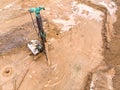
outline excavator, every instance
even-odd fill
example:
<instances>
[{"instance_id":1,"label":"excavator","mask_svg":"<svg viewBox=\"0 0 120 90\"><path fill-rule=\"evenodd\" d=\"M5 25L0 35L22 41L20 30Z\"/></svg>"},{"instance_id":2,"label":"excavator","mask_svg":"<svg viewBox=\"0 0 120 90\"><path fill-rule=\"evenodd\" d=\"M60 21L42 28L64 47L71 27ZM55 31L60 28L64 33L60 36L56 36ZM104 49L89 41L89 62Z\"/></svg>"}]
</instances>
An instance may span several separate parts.
<instances>
[{"instance_id":1,"label":"excavator","mask_svg":"<svg viewBox=\"0 0 120 90\"><path fill-rule=\"evenodd\" d=\"M44 53L45 56L47 61L48 61L48 57L47 56L45 44L46 42L46 34L43 27L42 19L40 14L41 10L45 10L45 8L43 7L34 7L36 8L31 8L28 10L31 16L31 17L35 31L37 32L39 39L40 40L31 40L27 45L30 50L33 54L34 55L36 56L37 55L40 53ZM36 29L35 25L34 20L31 13L35 13L36 20L37 26L38 29Z\"/></svg>"}]
</instances>

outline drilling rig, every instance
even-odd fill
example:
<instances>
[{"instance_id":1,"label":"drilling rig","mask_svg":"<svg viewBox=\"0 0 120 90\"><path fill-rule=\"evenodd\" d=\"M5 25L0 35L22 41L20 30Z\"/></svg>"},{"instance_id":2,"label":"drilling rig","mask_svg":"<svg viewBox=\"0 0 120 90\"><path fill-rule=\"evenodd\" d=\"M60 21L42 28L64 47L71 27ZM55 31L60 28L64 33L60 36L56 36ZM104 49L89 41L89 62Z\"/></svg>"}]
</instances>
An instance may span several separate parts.
<instances>
[{"instance_id":1,"label":"drilling rig","mask_svg":"<svg viewBox=\"0 0 120 90\"><path fill-rule=\"evenodd\" d=\"M33 24L35 31L36 31L39 38L39 40L31 40L27 45L29 49L30 49L34 56L35 54L35 56L38 55L40 53L44 53L45 56L47 61L48 61L48 57L47 56L45 44L46 42L46 34L43 27L43 24L40 12L42 11L40 10L45 10L45 8L43 7L34 7L36 8L31 8L28 10L30 14ZM38 29L36 29L35 25L34 20L31 13L35 13L36 20L37 26Z\"/></svg>"}]
</instances>

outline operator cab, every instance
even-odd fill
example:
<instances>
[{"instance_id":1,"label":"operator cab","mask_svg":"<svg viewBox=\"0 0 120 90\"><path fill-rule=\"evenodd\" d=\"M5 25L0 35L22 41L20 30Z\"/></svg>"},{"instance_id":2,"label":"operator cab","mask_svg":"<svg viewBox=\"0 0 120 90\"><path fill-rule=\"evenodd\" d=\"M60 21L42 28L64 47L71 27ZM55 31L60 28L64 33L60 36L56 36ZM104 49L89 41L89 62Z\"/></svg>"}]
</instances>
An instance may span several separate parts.
<instances>
[{"instance_id":1,"label":"operator cab","mask_svg":"<svg viewBox=\"0 0 120 90\"><path fill-rule=\"evenodd\" d=\"M28 47L34 55L36 55L43 51L44 48L43 47L42 43L40 41L36 40L31 40L27 45Z\"/></svg>"}]
</instances>

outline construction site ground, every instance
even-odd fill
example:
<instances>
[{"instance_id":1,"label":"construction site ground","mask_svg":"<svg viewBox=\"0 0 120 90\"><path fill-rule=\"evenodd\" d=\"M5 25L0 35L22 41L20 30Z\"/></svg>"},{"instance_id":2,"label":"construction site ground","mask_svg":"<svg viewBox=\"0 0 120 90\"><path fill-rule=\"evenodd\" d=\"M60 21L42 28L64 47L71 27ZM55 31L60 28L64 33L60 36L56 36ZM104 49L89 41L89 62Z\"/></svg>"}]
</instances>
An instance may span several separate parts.
<instances>
[{"instance_id":1,"label":"construction site ground","mask_svg":"<svg viewBox=\"0 0 120 90\"><path fill-rule=\"evenodd\" d=\"M0 90L120 90L120 45L120 32L119 28L120 12L120 1L118 0L57 0L0 0ZM40 6L44 6L45 10L41 12L43 22L43 26L47 36L46 48L49 61L47 62L44 54L42 53L36 56L32 55L30 50L28 49L27 44L30 40L39 39L33 25L30 15L28 11L31 7L38 7ZM34 23L36 22L34 13L32 15L34 19ZM37 30L37 24L36 27Z\"/></svg>"}]
</instances>

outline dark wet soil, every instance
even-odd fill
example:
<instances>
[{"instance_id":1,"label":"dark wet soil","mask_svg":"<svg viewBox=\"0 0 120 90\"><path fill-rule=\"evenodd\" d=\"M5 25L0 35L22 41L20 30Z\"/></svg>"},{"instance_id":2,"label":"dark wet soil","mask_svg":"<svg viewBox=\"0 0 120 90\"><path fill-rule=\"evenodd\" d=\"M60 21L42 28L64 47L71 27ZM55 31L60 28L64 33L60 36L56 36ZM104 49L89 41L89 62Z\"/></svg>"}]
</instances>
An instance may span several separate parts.
<instances>
[{"instance_id":1,"label":"dark wet soil","mask_svg":"<svg viewBox=\"0 0 120 90\"><path fill-rule=\"evenodd\" d=\"M10 31L6 33L1 35L0 38L0 54L6 52L8 52L13 49L17 47L22 47L20 46L26 45L29 40L29 35L30 37L32 33L33 34L35 35L33 30L32 29L32 23L26 23L26 24L19 27L14 28L10 30Z\"/></svg>"},{"instance_id":2,"label":"dark wet soil","mask_svg":"<svg viewBox=\"0 0 120 90\"><path fill-rule=\"evenodd\" d=\"M115 37L113 37L111 42L108 44L110 45L109 49L107 49L109 48L105 49L105 61L110 68L113 68L114 67L116 71L116 74L114 78L113 79L114 88L116 88L113 90L120 90L120 66L119 68L120 62L120 0L115 0L118 6L117 17L117 21L114 25L115 33Z\"/></svg>"}]
</instances>

